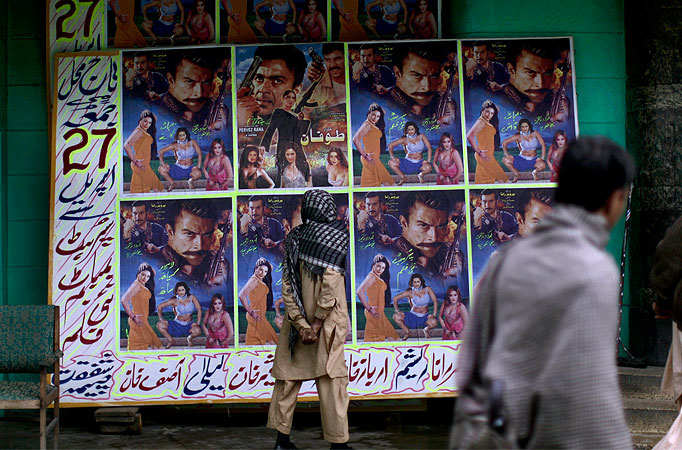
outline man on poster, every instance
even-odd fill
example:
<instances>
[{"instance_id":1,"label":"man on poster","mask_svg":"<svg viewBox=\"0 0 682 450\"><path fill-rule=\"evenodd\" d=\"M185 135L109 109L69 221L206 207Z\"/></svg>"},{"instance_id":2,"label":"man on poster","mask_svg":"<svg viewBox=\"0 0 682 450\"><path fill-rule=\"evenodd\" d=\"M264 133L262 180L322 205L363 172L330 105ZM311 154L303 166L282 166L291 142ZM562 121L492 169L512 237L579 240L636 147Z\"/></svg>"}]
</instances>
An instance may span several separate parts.
<instances>
[{"instance_id":1,"label":"man on poster","mask_svg":"<svg viewBox=\"0 0 682 450\"><path fill-rule=\"evenodd\" d=\"M504 411L503 421L512 441L520 448L632 448L631 435L626 426L614 352L618 326L619 273L611 255L605 249L611 231L620 219L627 203L630 185L636 173L632 158L618 145L603 137L579 138L564 155L556 194L556 204L531 235L508 244L488 266L476 289L474 309L466 329L459 361L457 384L460 388L450 448L472 448L473 444L465 435L467 421L483 413L482 397L499 403L490 416L497 424L500 411Z\"/></svg>"},{"instance_id":2,"label":"man on poster","mask_svg":"<svg viewBox=\"0 0 682 450\"><path fill-rule=\"evenodd\" d=\"M311 82L319 81L310 98L310 102L318 107L333 107L345 103L346 99L345 68L344 48L343 43L324 43L322 48L324 67L321 67L314 61L308 66L307 75Z\"/></svg>"},{"instance_id":3,"label":"man on poster","mask_svg":"<svg viewBox=\"0 0 682 450\"><path fill-rule=\"evenodd\" d=\"M244 246L251 248L255 248L257 251L246 252L252 254L253 258L264 257L272 261L279 261L283 255L280 247L286 235L284 228L280 222L276 219L265 215L265 196L251 196L248 201L248 214L245 214L241 217L239 226L240 238L240 247ZM240 251L245 250L241 247Z\"/></svg>"},{"instance_id":4,"label":"man on poster","mask_svg":"<svg viewBox=\"0 0 682 450\"><path fill-rule=\"evenodd\" d=\"M395 84L395 76L392 70L388 66L377 63L377 44L367 43L369 44L362 44L359 49L360 61L353 62L352 71L352 83L359 88L371 92L376 95L382 96L386 95Z\"/></svg>"},{"instance_id":5,"label":"man on poster","mask_svg":"<svg viewBox=\"0 0 682 450\"><path fill-rule=\"evenodd\" d=\"M167 70L168 92L162 96L159 106L161 116L175 120L177 126L184 126L192 130L196 127L216 131L225 130L228 126L228 117L229 113L220 96L215 99L211 99L214 89L215 69L221 66L221 60L204 49L200 50L192 49L177 52L173 51Z\"/></svg>"},{"instance_id":6,"label":"man on poster","mask_svg":"<svg viewBox=\"0 0 682 450\"><path fill-rule=\"evenodd\" d=\"M345 272L349 241L349 235L345 224L337 219L336 205L330 193L320 190L311 190L304 193L302 205L303 224L293 229L285 241L286 255L283 263L282 296L287 310L279 338L271 373L275 379L267 426L277 430L275 449L290 449L297 448L289 439L298 393L304 380L315 380L319 399L324 439L332 443L331 448L347 449L349 440L347 411L348 405L348 369L344 360L344 338L348 331L349 320L345 289Z\"/></svg>"},{"instance_id":7,"label":"man on poster","mask_svg":"<svg viewBox=\"0 0 682 450\"><path fill-rule=\"evenodd\" d=\"M396 82L395 86L391 88L388 95L389 103L388 110L397 114L406 114L408 120L412 119L423 125L425 120L442 125L450 125L455 123L456 117L456 104L452 98L448 98L447 93L439 93L438 88L441 72L441 59L429 49L423 45L403 44L395 44L394 71Z\"/></svg>"},{"instance_id":8,"label":"man on poster","mask_svg":"<svg viewBox=\"0 0 682 450\"><path fill-rule=\"evenodd\" d=\"M516 207L515 218L518 224L518 236L525 237L531 234L546 214L550 212L553 204L553 199L549 191L543 190L533 190L525 189L517 193L516 199Z\"/></svg>"},{"instance_id":9,"label":"man on poster","mask_svg":"<svg viewBox=\"0 0 682 450\"><path fill-rule=\"evenodd\" d=\"M167 211L166 220L166 231L168 235L168 244L162 248L158 255L162 269L182 281L189 281L191 286L202 286L221 285L225 283L229 276L222 252L210 250L216 241L214 235L216 227L217 215L211 199L186 200L173 200Z\"/></svg>"},{"instance_id":10,"label":"man on poster","mask_svg":"<svg viewBox=\"0 0 682 450\"><path fill-rule=\"evenodd\" d=\"M148 221L147 218L148 213L147 208L147 204L143 202L134 202L132 205L132 219L128 219L124 222L122 235L124 242L129 243L130 250L137 249L141 249L143 253L152 254L158 253L168 242L168 237L163 227L155 222Z\"/></svg>"},{"instance_id":11,"label":"man on poster","mask_svg":"<svg viewBox=\"0 0 682 450\"><path fill-rule=\"evenodd\" d=\"M460 274L462 268L446 267L446 259L448 248L446 238L448 234L449 215L451 206L447 193L443 192L413 191L402 194L400 201L400 223L402 227L402 234L395 241L392 247L395 253L395 261L414 270L418 270L429 277L441 279ZM457 258L453 258L451 262L454 266L459 262Z\"/></svg>"},{"instance_id":12,"label":"man on poster","mask_svg":"<svg viewBox=\"0 0 682 450\"><path fill-rule=\"evenodd\" d=\"M564 92L560 89L556 91L551 88L555 78L555 62L559 59L564 48L556 41L518 40L513 42L510 46L510 59L506 66L509 73L509 83L497 95L500 99L502 104L506 105L523 114L533 122L538 118L543 118L554 123L563 122L567 120L570 114L570 103Z\"/></svg>"},{"instance_id":13,"label":"man on poster","mask_svg":"<svg viewBox=\"0 0 682 450\"><path fill-rule=\"evenodd\" d=\"M382 247L391 246L401 234L402 230L400 223L393 215L384 212L385 202L383 194L376 192L368 192L364 197L365 209L358 212L357 217L357 226L359 237L362 241L362 248L378 245Z\"/></svg>"},{"instance_id":14,"label":"man on poster","mask_svg":"<svg viewBox=\"0 0 682 450\"><path fill-rule=\"evenodd\" d=\"M144 52L136 52L133 57L133 70L126 71L126 92L133 97L142 99L147 103L155 102L161 99L161 96L167 92L169 87L167 80L161 73L155 71L149 70L150 61L149 60L149 54Z\"/></svg>"},{"instance_id":15,"label":"man on poster","mask_svg":"<svg viewBox=\"0 0 682 450\"><path fill-rule=\"evenodd\" d=\"M497 201L498 203L497 192L490 190L485 190L481 192L481 207L476 207L473 212L473 228L476 233L476 240L491 240L494 246L509 241L515 237L518 232L519 227L517 222L512 214L506 211L498 209Z\"/></svg>"},{"instance_id":16,"label":"man on poster","mask_svg":"<svg viewBox=\"0 0 682 450\"><path fill-rule=\"evenodd\" d=\"M465 65L466 79L469 84L473 84L482 89L492 92L496 92L502 90L509 81L509 74L503 65L495 61L490 60L490 56L487 43L482 41L478 41L473 43L473 58L467 59Z\"/></svg>"},{"instance_id":17,"label":"man on poster","mask_svg":"<svg viewBox=\"0 0 682 450\"><path fill-rule=\"evenodd\" d=\"M262 59L251 86L244 86L237 91L237 119L239 128L257 125L267 125L275 109L283 106L284 91L293 90L297 96L299 95L307 64L305 56L302 51L292 45L280 45L278 46L258 46L253 55Z\"/></svg>"}]
</instances>

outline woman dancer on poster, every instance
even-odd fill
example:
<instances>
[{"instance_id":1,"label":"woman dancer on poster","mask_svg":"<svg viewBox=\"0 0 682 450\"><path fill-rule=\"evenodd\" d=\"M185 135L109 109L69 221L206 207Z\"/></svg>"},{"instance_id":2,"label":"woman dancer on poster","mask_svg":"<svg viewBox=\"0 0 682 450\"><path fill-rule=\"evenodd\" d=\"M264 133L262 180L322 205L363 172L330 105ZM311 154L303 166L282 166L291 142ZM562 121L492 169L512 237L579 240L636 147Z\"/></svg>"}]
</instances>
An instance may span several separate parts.
<instances>
[{"instance_id":1,"label":"woman dancer on poster","mask_svg":"<svg viewBox=\"0 0 682 450\"><path fill-rule=\"evenodd\" d=\"M142 6L142 12L144 19L142 23L142 27L152 39L152 45L156 45L157 41L159 37L169 37L172 45L176 37L184 34L184 8L180 0L155 0ZM153 21L147 17L147 11L151 8L156 8L159 18ZM180 22L177 21L177 14L180 14Z\"/></svg>"},{"instance_id":2,"label":"woman dancer on poster","mask_svg":"<svg viewBox=\"0 0 682 450\"><path fill-rule=\"evenodd\" d=\"M193 182L201 178L201 170L198 168L202 166L202 152L197 142L191 138L189 131L186 128L182 127L177 129L175 136L175 141L159 150L159 156L161 163L159 167L159 172L169 183L167 190L171 191L176 187L175 180L182 180L186 179L190 189L194 188ZM172 165L168 165L164 159L164 155L172 151L177 161ZM198 155L198 164L194 166L194 157Z\"/></svg>"},{"instance_id":3,"label":"woman dancer on poster","mask_svg":"<svg viewBox=\"0 0 682 450\"><path fill-rule=\"evenodd\" d=\"M258 43L258 39L246 19L247 9L247 2L240 0L221 0L221 3L227 14L229 27L227 37L227 42L241 44ZM234 2L234 6L232 6L232 2Z\"/></svg>"},{"instance_id":4,"label":"woman dancer on poster","mask_svg":"<svg viewBox=\"0 0 682 450\"><path fill-rule=\"evenodd\" d=\"M157 314L159 319L157 324L157 328L162 335L166 338L166 344L163 346L167 349L173 345L173 337L186 337L188 346L192 346L192 339L201 335L201 330L200 326L202 315L202 309L196 297L191 292L186 282L177 282L173 290L174 296L157 306ZM163 316L163 309L167 307L172 307L176 317L170 321L165 320ZM192 319L195 312L197 313L197 322Z\"/></svg>"},{"instance_id":5,"label":"woman dancer on poster","mask_svg":"<svg viewBox=\"0 0 682 450\"><path fill-rule=\"evenodd\" d=\"M288 142L282 147L284 152L278 152L276 159L276 164L278 171L278 183L280 188L291 188L312 187L312 175L310 166L303 151L300 146L292 142Z\"/></svg>"},{"instance_id":6,"label":"woman dancer on poster","mask_svg":"<svg viewBox=\"0 0 682 450\"><path fill-rule=\"evenodd\" d=\"M287 36L292 35L297 31L295 24L296 22L296 7L292 0L265 0L255 5L254 8L257 19L254 23L254 27L261 32L266 39L273 37L282 37L285 41ZM269 8L271 13L271 17L267 19L263 19L260 15L259 10L265 7ZM290 22L288 17L289 13L293 13L293 18Z\"/></svg>"},{"instance_id":7,"label":"woman dancer on poster","mask_svg":"<svg viewBox=\"0 0 682 450\"><path fill-rule=\"evenodd\" d=\"M388 171L380 161L380 153L386 149L385 122L384 118L385 114L384 110L377 103L373 103L368 107L367 117L356 133L353 137L353 141L358 151L361 155L362 168L360 185L363 187L374 187L383 185L388 186L396 184Z\"/></svg>"},{"instance_id":8,"label":"woman dancer on poster","mask_svg":"<svg viewBox=\"0 0 682 450\"><path fill-rule=\"evenodd\" d=\"M388 144L388 149L390 157L389 166L400 178L396 185L402 185L406 179L405 174L417 174L420 183L424 183L423 176L432 170L431 166L432 148L430 143L424 134L420 133L418 126L413 121L408 121L404 127L404 133L402 137ZM405 150L406 156L402 159L395 158L393 150L397 145L402 145ZM423 151L427 149L427 160L423 159Z\"/></svg>"},{"instance_id":9,"label":"woman dancer on poster","mask_svg":"<svg viewBox=\"0 0 682 450\"><path fill-rule=\"evenodd\" d=\"M266 312L273 304L272 281L272 265L264 258L259 258L256 262L254 273L240 291L238 295L239 299L246 311L246 317L248 322L245 341L245 345L268 345L277 343L278 336L272 326L267 319Z\"/></svg>"},{"instance_id":10,"label":"woman dancer on poster","mask_svg":"<svg viewBox=\"0 0 682 450\"><path fill-rule=\"evenodd\" d=\"M460 175L463 173L463 165L461 157L453 144L453 140L452 135L448 132L444 132L440 138L440 144L437 148L433 160L433 168L437 175L437 185L453 185L458 184Z\"/></svg>"},{"instance_id":11,"label":"woman dancer on poster","mask_svg":"<svg viewBox=\"0 0 682 450\"><path fill-rule=\"evenodd\" d=\"M222 294L217 293L212 296L207 314L205 314L202 324L202 328L206 337L206 348L228 348L234 335L233 325L229 314L225 309L225 302Z\"/></svg>"},{"instance_id":12,"label":"woman dancer on poster","mask_svg":"<svg viewBox=\"0 0 682 450\"><path fill-rule=\"evenodd\" d=\"M383 36L391 36L396 38L407 31L408 10L404 0L376 0L367 4L366 9L368 18L366 22L366 25L377 39ZM382 17L378 19L373 18L371 14L371 9L377 6L381 7L382 13ZM403 18L402 22L398 21L401 10L403 13Z\"/></svg>"},{"instance_id":13,"label":"woman dancer on poster","mask_svg":"<svg viewBox=\"0 0 682 450\"><path fill-rule=\"evenodd\" d=\"M509 181L508 177L495 159L494 152L499 146L499 127L498 107L490 100L485 100L482 105L480 116L466 135L468 141L475 153L476 166L475 179L475 184L488 184L498 182L504 183Z\"/></svg>"},{"instance_id":14,"label":"woman dancer on poster","mask_svg":"<svg viewBox=\"0 0 682 450\"><path fill-rule=\"evenodd\" d=\"M437 316L443 330L443 340L456 340L461 339L462 334L468 321L468 312L461 300L461 294L457 285L450 285L447 289L443 305Z\"/></svg>"},{"instance_id":15,"label":"woman dancer on poster","mask_svg":"<svg viewBox=\"0 0 682 450\"><path fill-rule=\"evenodd\" d=\"M413 9L411 14L409 23L409 27L412 34L416 39L433 39L437 38L437 24L434 14L428 10L428 0L418 0L417 4L417 8Z\"/></svg>"},{"instance_id":16,"label":"woman dancer on poster","mask_svg":"<svg viewBox=\"0 0 682 450\"><path fill-rule=\"evenodd\" d=\"M161 349L161 342L148 322L150 304L150 300L155 304L154 287L155 289L154 276L154 271L148 263L142 263L138 269L135 281L129 287L121 299L121 303L128 317L129 330L128 341L128 350L147 350L150 346L154 349Z\"/></svg>"},{"instance_id":17,"label":"woman dancer on poster","mask_svg":"<svg viewBox=\"0 0 682 450\"><path fill-rule=\"evenodd\" d=\"M204 161L203 168L203 173L207 181L206 188L207 191L223 190L228 190L233 181L234 176L232 167L228 157L225 153L225 147L222 139L216 138L211 142L209 152Z\"/></svg>"},{"instance_id":18,"label":"woman dancer on poster","mask_svg":"<svg viewBox=\"0 0 682 450\"><path fill-rule=\"evenodd\" d=\"M270 189L274 188L275 184L261 165L259 161L260 154L258 148L248 144L242 151L239 169L239 185L240 189Z\"/></svg>"},{"instance_id":19,"label":"woman dancer on poster","mask_svg":"<svg viewBox=\"0 0 682 450\"><path fill-rule=\"evenodd\" d=\"M408 340L410 329L422 329L426 339L430 338L430 331L437 326L438 303L435 295L432 289L426 285L425 281L422 275L417 273L413 273L410 278L409 283L410 287L401 293L393 297L393 303L395 310L393 319L402 330L402 340ZM401 312L398 304L399 300L407 298L411 309L406 313ZM429 304L433 304L433 314L429 314Z\"/></svg>"},{"instance_id":20,"label":"woman dancer on poster","mask_svg":"<svg viewBox=\"0 0 682 450\"><path fill-rule=\"evenodd\" d=\"M328 175L328 183L332 186L336 187L341 186L348 186L348 163L346 158L342 151L339 147L332 147L327 154L327 164L326 168Z\"/></svg>"},{"instance_id":21,"label":"woman dancer on poster","mask_svg":"<svg viewBox=\"0 0 682 450\"><path fill-rule=\"evenodd\" d=\"M318 42L326 39L327 31L325 21L323 15L318 10L317 6L318 0L306 0L305 7L299 18L298 25L298 29L303 38L303 42Z\"/></svg>"},{"instance_id":22,"label":"woman dancer on poster","mask_svg":"<svg viewBox=\"0 0 682 450\"><path fill-rule=\"evenodd\" d=\"M151 155L156 152L156 117L150 110L146 109L141 112L138 125L133 131L124 144L124 148L131 161L132 176L130 186L130 193L137 193L160 192L164 189L162 184L150 166Z\"/></svg>"},{"instance_id":23,"label":"woman dancer on poster","mask_svg":"<svg viewBox=\"0 0 682 450\"><path fill-rule=\"evenodd\" d=\"M390 277L389 268L390 264L387 258L381 254L377 254L374 258L372 263L371 270L367 275L358 288L356 292L365 310L364 314L366 319L366 323L364 333L364 342L381 342L388 338L394 341L398 340L398 334L384 312L387 299L390 299Z\"/></svg>"},{"instance_id":24,"label":"woman dancer on poster","mask_svg":"<svg viewBox=\"0 0 682 450\"><path fill-rule=\"evenodd\" d=\"M339 41L345 42L352 41L361 41L369 39L362 25L358 21L358 4L360 0L332 0L339 14L340 26Z\"/></svg>"},{"instance_id":25,"label":"woman dancer on poster","mask_svg":"<svg viewBox=\"0 0 682 450\"><path fill-rule=\"evenodd\" d=\"M186 31L190 38L190 44L204 44L214 42L215 32L213 23L213 19L210 14L206 11L205 0L196 0L195 7L189 14L186 25Z\"/></svg>"},{"instance_id":26,"label":"woman dancer on poster","mask_svg":"<svg viewBox=\"0 0 682 450\"><path fill-rule=\"evenodd\" d=\"M538 180L538 173L546 168L544 161L546 148L544 140L538 131L534 130L530 120L524 118L519 121L517 125L517 133L502 141L502 146L504 154L503 161L504 165L512 172L513 177L510 181L513 183L517 181L519 177L519 171L531 171L534 182ZM519 150L519 155L508 155L507 146L512 143L515 143ZM541 147L541 157L537 158L537 150L539 144Z\"/></svg>"},{"instance_id":27,"label":"woman dancer on poster","mask_svg":"<svg viewBox=\"0 0 682 450\"><path fill-rule=\"evenodd\" d=\"M551 172L550 182L558 182L558 177L561 161L565 152L568 147L568 138L565 131L561 130L557 130L554 134L552 143L547 156L547 164Z\"/></svg>"}]
</instances>

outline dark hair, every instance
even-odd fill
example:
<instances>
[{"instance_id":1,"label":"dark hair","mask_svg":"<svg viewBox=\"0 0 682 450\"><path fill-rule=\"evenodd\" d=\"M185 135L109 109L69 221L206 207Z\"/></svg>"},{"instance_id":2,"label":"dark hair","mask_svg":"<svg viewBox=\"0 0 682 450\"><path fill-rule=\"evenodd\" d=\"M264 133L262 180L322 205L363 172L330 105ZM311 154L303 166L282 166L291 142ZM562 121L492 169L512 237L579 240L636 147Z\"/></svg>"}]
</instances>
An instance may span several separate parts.
<instances>
[{"instance_id":1,"label":"dark hair","mask_svg":"<svg viewBox=\"0 0 682 450\"><path fill-rule=\"evenodd\" d=\"M267 303L266 309L271 310L274 304L273 302L272 279L272 266L270 262L265 258L261 257L256 262L254 269L254 273L257 268L261 266L265 266L269 268L267 275L263 279L264 284L268 287L268 291L266 299Z\"/></svg>"},{"instance_id":2,"label":"dark hair","mask_svg":"<svg viewBox=\"0 0 682 450\"><path fill-rule=\"evenodd\" d=\"M286 169L288 163L286 159L285 154L288 149L293 149L296 155L295 164L296 168L300 171L303 176L305 181L307 182L311 175L311 169L306 157L300 145L294 142L286 142L281 146L277 146L282 150L277 152L276 157L277 176L276 185L280 185L282 175Z\"/></svg>"},{"instance_id":3,"label":"dark hair","mask_svg":"<svg viewBox=\"0 0 682 450\"><path fill-rule=\"evenodd\" d=\"M184 127L181 127L176 130L174 138L177 141L179 133L182 132L183 132L186 134L186 138L188 142L191 138L191 135L188 129Z\"/></svg>"},{"instance_id":4,"label":"dark hair","mask_svg":"<svg viewBox=\"0 0 682 450\"><path fill-rule=\"evenodd\" d=\"M515 199L515 211L521 215L525 219L526 210L533 200L540 202L548 206L553 206L554 200L553 190L549 189L537 189L533 190L527 189L518 190Z\"/></svg>"},{"instance_id":5,"label":"dark hair","mask_svg":"<svg viewBox=\"0 0 682 450\"><path fill-rule=\"evenodd\" d=\"M151 154L153 155L157 153L156 131L156 123L157 119L150 109L144 109L140 114L139 118L138 123L145 118L150 117L152 121L150 126L146 132L152 137Z\"/></svg>"},{"instance_id":6,"label":"dark hair","mask_svg":"<svg viewBox=\"0 0 682 450\"><path fill-rule=\"evenodd\" d=\"M408 285L411 287L414 280L415 279L419 279L421 282L422 288L426 287L426 282L424 278L421 274L417 273L413 273L410 277Z\"/></svg>"},{"instance_id":7,"label":"dark hair","mask_svg":"<svg viewBox=\"0 0 682 450\"><path fill-rule=\"evenodd\" d=\"M208 199L184 199L182 200L173 201L168 209L166 220L166 223L174 229L178 217L182 211L186 211L201 218L210 219L214 221L218 218L212 202Z\"/></svg>"},{"instance_id":8,"label":"dark hair","mask_svg":"<svg viewBox=\"0 0 682 450\"><path fill-rule=\"evenodd\" d=\"M177 291L179 287L184 287L186 292L186 295L189 296L190 294L190 289L187 283L183 281L181 281L176 283L174 289L173 288L173 293L176 297L177 295Z\"/></svg>"},{"instance_id":9,"label":"dark hair","mask_svg":"<svg viewBox=\"0 0 682 450\"><path fill-rule=\"evenodd\" d=\"M331 42L329 43L324 43L322 46L322 53L323 55L327 55L335 51L339 51L344 52L344 44L340 42Z\"/></svg>"},{"instance_id":10,"label":"dark hair","mask_svg":"<svg viewBox=\"0 0 682 450\"><path fill-rule=\"evenodd\" d=\"M348 162L341 148L339 147L333 147L328 151L327 156L327 161L329 164L329 158L332 153L337 153L339 161L339 165L343 167L348 168Z\"/></svg>"},{"instance_id":11,"label":"dark hair","mask_svg":"<svg viewBox=\"0 0 682 450\"><path fill-rule=\"evenodd\" d=\"M248 156L250 152L255 152L259 158L260 155L258 147L252 145L248 145L244 147L240 156L240 172L251 164L248 160ZM257 159L253 164L256 167L260 167L260 164Z\"/></svg>"},{"instance_id":12,"label":"dark hair","mask_svg":"<svg viewBox=\"0 0 682 450\"><path fill-rule=\"evenodd\" d=\"M455 145L454 140L451 133L449 132L443 132L439 140L439 148L443 149L443 142L445 138L446 138L450 139L451 143L451 149L455 149Z\"/></svg>"},{"instance_id":13,"label":"dark hair","mask_svg":"<svg viewBox=\"0 0 682 450\"><path fill-rule=\"evenodd\" d=\"M381 131L380 146L380 152L382 153L386 151L386 146L385 121L385 111L381 106L376 103L373 103L369 105L367 113L367 117L374 111L380 111L380 117L378 121L374 125Z\"/></svg>"},{"instance_id":14,"label":"dark hair","mask_svg":"<svg viewBox=\"0 0 682 450\"><path fill-rule=\"evenodd\" d=\"M154 279L155 275L155 271L149 263L144 262L139 265L137 272L137 276L143 271L147 271L151 274L149 280L145 283L145 287L150 291L151 295L148 304L149 314L152 315L155 311L156 307L155 292L155 281Z\"/></svg>"},{"instance_id":15,"label":"dark hair","mask_svg":"<svg viewBox=\"0 0 682 450\"><path fill-rule=\"evenodd\" d=\"M214 300L221 300L223 303L223 312L226 312L225 307L226 307L224 297L221 293L214 293L209 303L209 313L211 314L215 313L214 302Z\"/></svg>"},{"instance_id":16,"label":"dark hair","mask_svg":"<svg viewBox=\"0 0 682 450\"><path fill-rule=\"evenodd\" d=\"M262 205L265 206L265 201L263 197L264 196L256 195L252 195L248 198L247 203L248 203L256 201L260 201L264 204Z\"/></svg>"},{"instance_id":17,"label":"dark hair","mask_svg":"<svg viewBox=\"0 0 682 450\"><path fill-rule=\"evenodd\" d=\"M529 128L529 132L533 132L533 126L530 120L526 118L523 118L519 120L519 121L516 128L519 133L521 132L521 125L524 123L528 124Z\"/></svg>"},{"instance_id":18,"label":"dark hair","mask_svg":"<svg viewBox=\"0 0 682 450\"><path fill-rule=\"evenodd\" d=\"M222 148L221 153L226 156L225 146L224 141L220 138L216 138L211 141L211 142L209 146L209 150L208 155L209 159L211 159L215 156L213 151L214 147L216 144L220 144Z\"/></svg>"},{"instance_id":19,"label":"dark hair","mask_svg":"<svg viewBox=\"0 0 682 450\"><path fill-rule=\"evenodd\" d=\"M486 48L486 52L488 49L488 43L485 41L475 41L472 46L472 48L483 46L487 47Z\"/></svg>"},{"instance_id":20,"label":"dark hair","mask_svg":"<svg viewBox=\"0 0 682 450\"><path fill-rule=\"evenodd\" d=\"M400 45L396 50L394 56L394 66L397 66L402 72L405 59L408 57L409 53L413 53L422 58L432 61L436 61L440 63L442 58L438 57L428 45L433 46L433 44L413 44L409 43L406 45Z\"/></svg>"},{"instance_id":21,"label":"dark hair","mask_svg":"<svg viewBox=\"0 0 682 450\"><path fill-rule=\"evenodd\" d=\"M378 197L380 203L384 203L384 196L380 192L374 191L369 191L371 192L367 192L364 197L364 200L367 200L369 198Z\"/></svg>"},{"instance_id":22,"label":"dark hair","mask_svg":"<svg viewBox=\"0 0 682 450\"><path fill-rule=\"evenodd\" d=\"M149 61L150 59L147 52L141 51L135 51L133 54L133 59L136 58L143 57L143 56Z\"/></svg>"},{"instance_id":23,"label":"dark hair","mask_svg":"<svg viewBox=\"0 0 682 450\"><path fill-rule=\"evenodd\" d=\"M292 87L294 88L302 83L307 65L306 58L302 51L292 45L262 46L261 44L254 53L254 57L257 56L265 60L272 60L279 59L284 61L286 66L294 75L294 82Z\"/></svg>"},{"instance_id":24,"label":"dark hair","mask_svg":"<svg viewBox=\"0 0 682 450\"><path fill-rule=\"evenodd\" d=\"M491 150L496 151L500 145L499 120L499 110L495 103L488 99L483 102L481 109L481 114L486 108L491 108L495 111L493 118L489 121L491 125L495 128L496 132L494 136L494 142L495 148Z\"/></svg>"},{"instance_id":25,"label":"dark hair","mask_svg":"<svg viewBox=\"0 0 682 450\"><path fill-rule=\"evenodd\" d=\"M558 148L557 141L558 136L563 136L565 141L564 148L567 148L569 143L568 142L568 138L566 132L563 130L557 130L554 134L552 141L551 147L556 148L554 149Z\"/></svg>"},{"instance_id":26,"label":"dark hair","mask_svg":"<svg viewBox=\"0 0 682 450\"><path fill-rule=\"evenodd\" d=\"M563 157L559 174L559 182L555 198L557 203L580 205L588 211L596 211L605 205L609 197L617 190L627 187L634 179L636 172L636 168L632 157L622 148L617 144L604 136L593 136L579 139L567 149Z\"/></svg>"},{"instance_id":27,"label":"dark hair","mask_svg":"<svg viewBox=\"0 0 682 450\"><path fill-rule=\"evenodd\" d=\"M359 51L365 50L372 49L374 54L376 55L378 51L377 45L372 43L367 43L360 45L360 46L358 50Z\"/></svg>"},{"instance_id":28,"label":"dark hair","mask_svg":"<svg viewBox=\"0 0 682 450\"><path fill-rule=\"evenodd\" d=\"M224 54L213 50L192 48L180 51L176 53L174 52L170 53L169 63L166 72L170 74L174 80L177 73L178 68L182 62L184 60L203 68L207 68L213 71L219 66Z\"/></svg>"},{"instance_id":29,"label":"dark hair","mask_svg":"<svg viewBox=\"0 0 682 450\"><path fill-rule=\"evenodd\" d=\"M288 89L284 91L282 95L283 98L292 93L293 93L295 97L297 97L296 92L292 89Z\"/></svg>"},{"instance_id":30,"label":"dark hair","mask_svg":"<svg viewBox=\"0 0 682 450\"><path fill-rule=\"evenodd\" d=\"M382 254L378 252L373 259L371 266L372 269L377 263L382 262L385 264L385 269L380 278L384 281L386 285L385 296L384 300L386 305L390 305L392 301L391 289L390 282L390 270L389 272L390 263L387 257Z\"/></svg>"},{"instance_id":31,"label":"dark hair","mask_svg":"<svg viewBox=\"0 0 682 450\"><path fill-rule=\"evenodd\" d=\"M519 40L512 40L509 49L509 54L508 62L515 67L518 60L524 50L533 54L534 54L543 59L549 59L553 62L558 59L562 51L567 49L567 43L562 43L562 39L521 39Z\"/></svg>"},{"instance_id":32,"label":"dark hair","mask_svg":"<svg viewBox=\"0 0 682 450\"><path fill-rule=\"evenodd\" d=\"M406 136L407 134L407 129L409 126L413 126L415 128L417 137L420 133L420 132L419 128L416 123L412 121L407 121L409 122L406 122L403 128L403 136Z\"/></svg>"},{"instance_id":33,"label":"dark hair","mask_svg":"<svg viewBox=\"0 0 682 450\"><path fill-rule=\"evenodd\" d=\"M131 210L136 207L145 207L145 211L147 212L148 210L147 203L143 201L134 201L131 206Z\"/></svg>"},{"instance_id":34,"label":"dark hair","mask_svg":"<svg viewBox=\"0 0 682 450\"><path fill-rule=\"evenodd\" d=\"M404 193L400 200L400 214L408 221L410 212L416 203L421 203L426 206L435 210L449 213L450 209L450 203L447 193L440 191L412 191Z\"/></svg>"},{"instance_id":35,"label":"dark hair","mask_svg":"<svg viewBox=\"0 0 682 450\"><path fill-rule=\"evenodd\" d=\"M491 189L483 189L480 194L482 200L482 196L491 194L494 195L496 200L498 199L498 195L497 195L496 191L495 191Z\"/></svg>"}]
</instances>

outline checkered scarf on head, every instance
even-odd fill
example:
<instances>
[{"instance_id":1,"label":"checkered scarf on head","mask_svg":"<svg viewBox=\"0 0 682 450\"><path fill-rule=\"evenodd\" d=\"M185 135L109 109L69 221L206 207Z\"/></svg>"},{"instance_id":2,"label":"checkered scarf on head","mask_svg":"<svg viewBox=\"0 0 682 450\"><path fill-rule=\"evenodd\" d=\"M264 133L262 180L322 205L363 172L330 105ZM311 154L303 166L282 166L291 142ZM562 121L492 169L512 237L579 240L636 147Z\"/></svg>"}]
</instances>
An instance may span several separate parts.
<instances>
[{"instance_id":1,"label":"checkered scarf on head","mask_svg":"<svg viewBox=\"0 0 682 450\"><path fill-rule=\"evenodd\" d=\"M283 275L292 287L292 296L303 315L307 318L302 299L302 290L300 274L298 268L301 261L305 266L314 276L322 276L328 267L341 273L345 273L345 265L349 242L349 234L344 222L336 220L336 206L331 194L322 190L311 190L304 193L301 211L303 224L292 229L286 239L285 244L286 253L283 268ZM290 328L289 343L292 356L299 337L298 330L292 325Z\"/></svg>"}]
</instances>

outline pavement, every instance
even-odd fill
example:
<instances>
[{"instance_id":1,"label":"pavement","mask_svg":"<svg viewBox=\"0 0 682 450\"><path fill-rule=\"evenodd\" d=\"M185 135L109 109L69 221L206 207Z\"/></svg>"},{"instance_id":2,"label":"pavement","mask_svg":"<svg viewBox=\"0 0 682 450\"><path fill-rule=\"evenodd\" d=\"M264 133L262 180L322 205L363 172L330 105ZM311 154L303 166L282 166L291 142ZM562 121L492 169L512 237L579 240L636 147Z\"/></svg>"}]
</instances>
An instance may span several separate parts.
<instances>
[{"instance_id":1,"label":"pavement","mask_svg":"<svg viewBox=\"0 0 682 450\"><path fill-rule=\"evenodd\" d=\"M97 408L61 408L59 447L65 449L214 449L272 449L277 432L264 427L267 420L267 404L233 405L140 406L143 426L141 434L100 434L94 413ZM454 399L431 399L352 402L349 409L350 445L355 449L446 449ZM39 416L37 411L7 410L0 417L0 449L25 449L38 447ZM330 447L323 437L316 403L300 403L295 415L291 439L300 449L325 449ZM52 449L53 442L50 435L47 446Z\"/></svg>"}]
</instances>

